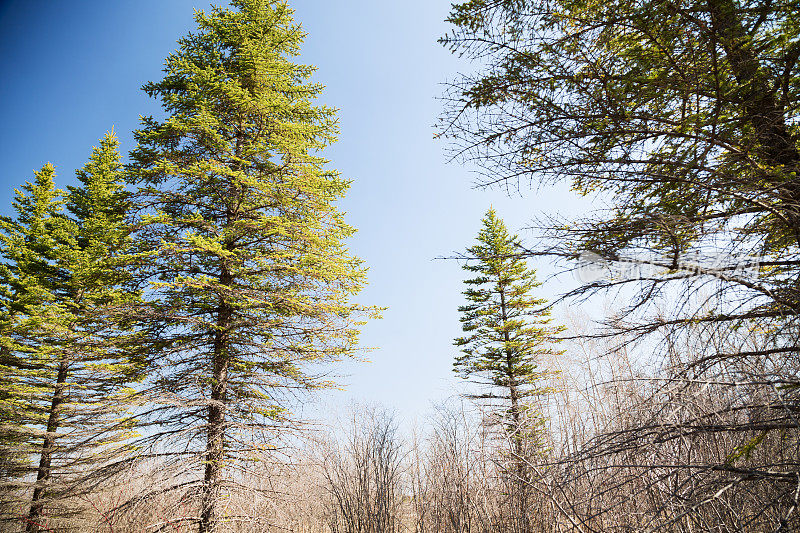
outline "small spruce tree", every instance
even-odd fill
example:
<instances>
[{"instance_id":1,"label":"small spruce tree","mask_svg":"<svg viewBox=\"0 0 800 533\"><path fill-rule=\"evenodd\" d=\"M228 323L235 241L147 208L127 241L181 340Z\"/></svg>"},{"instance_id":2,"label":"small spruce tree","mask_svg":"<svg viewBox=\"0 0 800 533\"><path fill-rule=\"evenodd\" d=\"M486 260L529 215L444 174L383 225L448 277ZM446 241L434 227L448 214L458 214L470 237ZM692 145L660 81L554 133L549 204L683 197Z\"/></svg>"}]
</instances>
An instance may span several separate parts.
<instances>
[{"instance_id":1,"label":"small spruce tree","mask_svg":"<svg viewBox=\"0 0 800 533\"><path fill-rule=\"evenodd\" d=\"M484 391L466 396L488 402L511 440L514 483L516 493L512 499L517 531L529 531L525 510L527 506L527 488L530 478L526 464L530 448L538 445L538 428L543 416L533 401L552 390L541 383L548 372L540 368L541 359L546 356L559 355L563 352L555 348L557 336L565 328L551 324L550 312L545 299L532 296L532 290L541 285L520 254L519 238L509 233L504 223L490 207L483 219L483 225L477 237L478 243L468 249L468 258L463 268L476 276L465 281L467 288L464 293L468 303L459 308L464 336L456 339L454 344L461 348L461 354L455 358L454 370L457 374L480 385Z\"/></svg>"}]
</instances>

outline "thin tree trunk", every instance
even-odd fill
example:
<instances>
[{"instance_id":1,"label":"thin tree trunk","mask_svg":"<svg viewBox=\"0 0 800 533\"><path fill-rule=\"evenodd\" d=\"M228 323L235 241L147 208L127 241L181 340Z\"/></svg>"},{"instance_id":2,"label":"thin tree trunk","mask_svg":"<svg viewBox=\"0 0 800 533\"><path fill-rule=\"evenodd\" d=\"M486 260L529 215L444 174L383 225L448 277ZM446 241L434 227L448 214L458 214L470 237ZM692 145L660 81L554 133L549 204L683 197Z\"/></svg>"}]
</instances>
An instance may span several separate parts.
<instances>
[{"instance_id":1,"label":"thin tree trunk","mask_svg":"<svg viewBox=\"0 0 800 533\"><path fill-rule=\"evenodd\" d=\"M225 452L226 395L228 386L228 372L230 361L228 332L234 310L227 299L227 295L223 295L220 300L217 318L217 328L214 335L213 358L213 382L208 417L208 427L202 509L198 533L213 533L217 522L217 509L224 468ZM226 259L223 259L219 280L220 285L227 288L233 284L233 279ZM225 216L225 225L230 226L238 216L235 210L228 206ZM234 151L237 157L241 157L242 134L237 132ZM235 248L234 243L226 239L224 245L225 251L231 251ZM237 198L236 187L231 187L230 197ZM241 132L242 123L239 119L239 132Z\"/></svg>"},{"instance_id":2,"label":"thin tree trunk","mask_svg":"<svg viewBox=\"0 0 800 533\"><path fill-rule=\"evenodd\" d=\"M26 533L39 533L39 521L41 517L43 508L43 501L51 474L52 455L54 450L56 435L59 425L60 406L65 400L66 379L68 370L66 360L62 358L58 371L57 379L50 407L45 437L42 445L36 483L33 493L26 526Z\"/></svg>"},{"instance_id":3,"label":"thin tree trunk","mask_svg":"<svg viewBox=\"0 0 800 533\"><path fill-rule=\"evenodd\" d=\"M503 328L504 340L506 344L506 359L508 374L508 385L511 404L511 411L513 430L514 459L515 473L517 478L513 484L516 488L517 492L512 499L513 504L516 508L516 517L521 533L528 533L527 516L527 492L525 468L523 457L523 438L521 424L521 416L519 402L519 395L515 376L513 370L512 351L509 347L510 337L506 325L508 319L504 291L500 290L501 304L501 321Z\"/></svg>"},{"instance_id":4,"label":"thin tree trunk","mask_svg":"<svg viewBox=\"0 0 800 533\"><path fill-rule=\"evenodd\" d=\"M218 519L217 509L221 484L223 479L223 473L225 456L224 445L226 414L226 395L228 384L228 373L230 358L228 352L228 341L227 332L232 314L232 309L223 296L219 308L217 322L217 330L214 335L213 356L213 381L208 416L205 474L204 476L202 508L199 533L213 533ZM228 286L233 282L228 269L224 266L218 282L224 286Z\"/></svg>"}]
</instances>

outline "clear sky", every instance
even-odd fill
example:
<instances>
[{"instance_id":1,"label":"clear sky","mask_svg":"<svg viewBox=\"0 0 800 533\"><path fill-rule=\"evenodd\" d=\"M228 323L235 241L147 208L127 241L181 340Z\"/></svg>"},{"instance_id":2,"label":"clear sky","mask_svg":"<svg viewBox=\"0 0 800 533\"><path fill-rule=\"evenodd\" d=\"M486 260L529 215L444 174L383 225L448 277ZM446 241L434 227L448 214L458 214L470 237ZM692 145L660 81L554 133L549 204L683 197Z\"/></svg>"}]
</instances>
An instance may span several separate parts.
<instances>
[{"instance_id":1,"label":"clear sky","mask_svg":"<svg viewBox=\"0 0 800 533\"><path fill-rule=\"evenodd\" d=\"M533 214L575 211L580 203L566 191L529 191L510 197L503 191L476 190L470 169L446 160L444 142L433 140L433 125L442 109L442 83L470 67L435 42L449 27L444 23L450 4L449 0L335 0L295 0L290 2L308 34L301 60L319 67L315 79L328 87L321 102L340 108L341 140L325 152L333 166L354 182L341 206L359 232L352 242L352 249L370 266L370 284L360 298L361 302L390 307L383 319L366 327L363 343L378 349L369 354L370 363L342 365L347 391L326 394L322 399L326 407L346 404L352 399L394 407L405 421L425 413L432 403L450 395L457 380L452 376L453 338L460 334L457 309L462 301L462 271L456 262L435 260L471 246L483 214L491 203L513 231L521 232ZM139 89L144 82L159 79L164 58L174 49L176 39L194 28L193 9L207 9L210 4L197 0L141 0L122 2L91 0L0 0L0 162L0 212L9 213L13 189L49 160L57 167L60 188L74 182L74 169L81 167L99 138L113 126L120 137L124 154L133 147L131 131L137 127L138 116L158 113L159 106ZM542 294L551 297L566 289L569 279L542 287ZM547 264L534 264L543 278L553 271Z\"/></svg>"}]
</instances>

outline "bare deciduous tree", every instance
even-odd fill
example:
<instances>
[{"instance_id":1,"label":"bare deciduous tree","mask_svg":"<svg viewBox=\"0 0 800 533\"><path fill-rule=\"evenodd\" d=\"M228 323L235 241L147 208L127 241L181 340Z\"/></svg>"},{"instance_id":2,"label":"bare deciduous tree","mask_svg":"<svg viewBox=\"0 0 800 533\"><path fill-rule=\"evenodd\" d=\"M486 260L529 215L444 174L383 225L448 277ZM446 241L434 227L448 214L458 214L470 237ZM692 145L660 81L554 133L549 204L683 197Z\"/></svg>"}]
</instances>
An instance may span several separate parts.
<instances>
[{"instance_id":1,"label":"bare deciduous tree","mask_svg":"<svg viewBox=\"0 0 800 533\"><path fill-rule=\"evenodd\" d=\"M396 423L391 413L373 408L355 408L351 414L351 427L343 442L331 441L324 457L323 470L329 495L328 506L328 523L332 533L394 533L402 531L402 507L404 492L403 480L405 451L399 437Z\"/></svg>"}]
</instances>

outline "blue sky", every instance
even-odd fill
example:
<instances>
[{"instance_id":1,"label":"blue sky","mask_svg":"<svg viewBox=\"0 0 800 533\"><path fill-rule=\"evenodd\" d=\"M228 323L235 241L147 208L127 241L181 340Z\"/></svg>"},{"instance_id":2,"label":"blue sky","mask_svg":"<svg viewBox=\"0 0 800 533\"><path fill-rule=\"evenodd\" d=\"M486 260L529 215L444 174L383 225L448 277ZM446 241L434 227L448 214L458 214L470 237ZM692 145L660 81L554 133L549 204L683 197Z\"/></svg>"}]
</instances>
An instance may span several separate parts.
<instances>
[{"instance_id":1,"label":"blue sky","mask_svg":"<svg viewBox=\"0 0 800 533\"><path fill-rule=\"evenodd\" d=\"M389 308L382 319L364 329L363 345L378 348L369 354L370 364L346 364L337 369L348 390L322 396L324 408L346 404L352 399L394 407L405 421L421 415L435 402L452 394L457 380L452 376L453 338L460 334L457 309L461 301L462 271L456 262L435 260L462 250L473 242L483 214L491 203L513 231L520 231L534 214L575 211L580 203L565 190L524 191L510 198L504 191L475 190L470 169L446 160L444 142L433 140L433 125L442 109L442 83L470 67L435 42L449 28L444 22L451 2L436 0L377 1L361 0L294 0L291 4L308 34L301 61L318 66L316 80L328 86L321 102L340 108L341 140L325 152L332 165L353 181L352 189L341 205L359 232L350 245L370 266L370 284L359 300ZM158 105L139 89L146 81L159 79L164 58L175 48L175 40L193 28L193 9L207 9L208 3L186 0L138 0L134 2L83 1L0 0L0 151L0 212L9 213L13 189L49 160L56 166L61 187L74 182L74 171L83 165L93 145L113 125L126 152L133 147L131 131L136 128L139 115L159 113ZM541 292L549 298L568 288L564 284L548 283ZM547 264L534 264L543 278L553 270Z\"/></svg>"}]
</instances>

